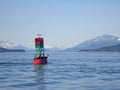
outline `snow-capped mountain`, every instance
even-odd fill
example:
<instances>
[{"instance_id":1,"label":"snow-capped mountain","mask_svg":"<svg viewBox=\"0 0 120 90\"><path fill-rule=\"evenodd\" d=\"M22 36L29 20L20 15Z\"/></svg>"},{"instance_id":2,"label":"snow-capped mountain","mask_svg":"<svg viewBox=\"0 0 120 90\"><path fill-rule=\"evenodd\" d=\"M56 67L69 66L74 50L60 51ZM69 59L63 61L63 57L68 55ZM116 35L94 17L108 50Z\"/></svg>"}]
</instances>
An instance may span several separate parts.
<instances>
[{"instance_id":1,"label":"snow-capped mountain","mask_svg":"<svg viewBox=\"0 0 120 90\"><path fill-rule=\"evenodd\" d=\"M49 52L55 52L62 51L62 48L58 47L53 45L54 46L45 46L45 50Z\"/></svg>"},{"instance_id":2,"label":"snow-capped mountain","mask_svg":"<svg viewBox=\"0 0 120 90\"><path fill-rule=\"evenodd\" d=\"M5 48L9 48L9 49L17 46L18 45L14 43L7 40L4 40L0 41L0 47Z\"/></svg>"},{"instance_id":3,"label":"snow-capped mountain","mask_svg":"<svg viewBox=\"0 0 120 90\"><path fill-rule=\"evenodd\" d=\"M44 48L48 51L51 52L56 52L61 51L61 49L57 47L52 47L54 48Z\"/></svg>"},{"instance_id":4,"label":"snow-capped mountain","mask_svg":"<svg viewBox=\"0 0 120 90\"><path fill-rule=\"evenodd\" d=\"M107 46L110 46L120 44L120 37L118 37L110 35L101 35L103 36L99 36L95 38L85 41L71 48L68 48L63 51L77 51L85 49L95 49Z\"/></svg>"},{"instance_id":5,"label":"snow-capped mountain","mask_svg":"<svg viewBox=\"0 0 120 90\"><path fill-rule=\"evenodd\" d=\"M0 46L1 48L12 49L24 49L24 50L29 52L34 51L34 47L32 50L32 48L30 49L21 45L16 44L7 40L1 40L0 42ZM45 50L49 52L54 52L61 51L61 48L58 47L53 45L54 46L45 46Z\"/></svg>"},{"instance_id":6,"label":"snow-capped mountain","mask_svg":"<svg viewBox=\"0 0 120 90\"><path fill-rule=\"evenodd\" d=\"M16 44L7 40L1 40L0 42L0 46L1 48L14 49L22 49L27 50L27 48L21 45Z\"/></svg>"},{"instance_id":7,"label":"snow-capped mountain","mask_svg":"<svg viewBox=\"0 0 120 90\"><path fill-rule=\"evenodd\" d=\"M85 41L73 47L65 49L64 51L78 51L86 49L96 49L104 47L109 46L120 44L120 37L118 37L110 35L101 35L103 36L99 36L95 38ZM1 42L0 40L0 46L1 48L14 49L24 49L25 51L29 51L32 49L29 49L21 45L19 45L9 41L2 40ZM60 51L64 50L57 46L52 45L54 46L45 46L45 50L48 51L57 52L55 51ZM31 50L34 51L34 49Z\"/></svg>"}]
</instances>

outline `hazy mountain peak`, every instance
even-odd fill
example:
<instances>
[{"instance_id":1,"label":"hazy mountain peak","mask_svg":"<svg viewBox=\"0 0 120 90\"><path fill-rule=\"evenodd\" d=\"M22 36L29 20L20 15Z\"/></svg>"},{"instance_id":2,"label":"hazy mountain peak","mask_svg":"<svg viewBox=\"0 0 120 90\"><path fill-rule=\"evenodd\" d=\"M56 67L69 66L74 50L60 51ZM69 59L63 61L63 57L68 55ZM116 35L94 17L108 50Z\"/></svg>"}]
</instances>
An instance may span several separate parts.
<instances>
[{"instance_id":1,"label":"hazy mountain peak","mask_svg":"<svg viewBox=\"0 0 120 90\"><path fill-rule=\"evenodd\" d=\"M110 35L101 35L103 36L99 36L93 39L96 40L115 40L116 38L116 41L119 37L114 36Z\"/></svg>"},{"instance_id":2,"label":"hazy mountain peak","mask_svg":"<svg viewBox=\"0 0 120 90\"><path fill-rule=\"evenodd\" d=\"M10 48L15 47L18 45L14 43L7 40L1 40L0 43L0 47L6 48Z\"/></svg>"},{"instance_id":3,"label":"hazy mountain peak","mask_svg":"<svg viewBox=\"0 0 120 90\"><path fill-rule=\"evenodd\" d=\"M101 35L103 36L99 36L92 39L87 40L71 48L66 49L65 51L76 51L84 49L95 49L107 46L116 45L120 43L120 38L115 36L109 35Z\"/></svg>"},{"instance_id":4,"label":"hazy mountain peak","mask_svg":"<svg viewBox=\"0 0 120 90\"><path fill-rule=\"evenodd\" d=\"M50 51L54 52L63 50L61 47L53 45L45 45L45 49L48 51Z\"/></svg>"},{"instance_id":5,"label":"hazy mountain peak","mask_svg":"<svg viewBox=\"0 0 120 90\"><path fill-rule=\"evenodd\" d=\"M29 49L21 45L19 45L10 41L6 40L1 40L0 42L0 46L1 48L12 49L22 49L27 50Z\"/></svg>"}]
</instances>

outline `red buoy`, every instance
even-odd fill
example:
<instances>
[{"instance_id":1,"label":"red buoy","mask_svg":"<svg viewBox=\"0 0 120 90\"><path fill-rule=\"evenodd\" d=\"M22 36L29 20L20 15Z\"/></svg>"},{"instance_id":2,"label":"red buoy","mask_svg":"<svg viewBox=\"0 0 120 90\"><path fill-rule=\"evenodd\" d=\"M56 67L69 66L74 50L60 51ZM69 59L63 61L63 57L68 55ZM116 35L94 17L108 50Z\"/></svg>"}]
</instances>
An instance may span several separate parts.
<instances>
[{"instance_id":1,"label":"red buoy","mask_svg":"<svg viewBox=\"0 0 120 90\"><path fill-rule=\"evenodd\" d=\"M49 57L45 56L44 57L36 58L34 58L33 62L32 60L33 64L37 65L42 64L46 64L47 62L47 58Z\"/></svg>"},{"instance_id":2,"label":"red buoy","mask_svg":"<svg viewBox=\"0 0 120 90\"><path fill-rule=\"evenodd\" d=\"M45 56L44 53L44 39L38 36L39 37L35 38L35 55L33 60L32 63L36 65L42 64L46 64L47 62L47 60L48 56Z\"/></svg>"},{"instance_id":3,"label":"red buoy","mask_svg":"<svg viewBox=\"0 0 120 90\"><path fill-rule=\"evenodd\" d=\"M45 58L44 60L38 59L34 59L33 62L33 64L37 65L42 64L46 64L47 62L47 60Z\"/></svg>"}]
</instances>

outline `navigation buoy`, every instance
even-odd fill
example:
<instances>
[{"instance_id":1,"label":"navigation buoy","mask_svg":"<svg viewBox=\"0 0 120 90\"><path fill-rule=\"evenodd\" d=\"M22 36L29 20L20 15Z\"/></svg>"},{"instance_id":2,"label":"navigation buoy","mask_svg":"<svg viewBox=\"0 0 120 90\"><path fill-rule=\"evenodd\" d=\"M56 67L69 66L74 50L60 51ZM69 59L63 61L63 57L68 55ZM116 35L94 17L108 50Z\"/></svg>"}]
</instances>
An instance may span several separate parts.
<instances>
[{"instance_id":1,"label":"navigation buoy","mask_svg":"<svg viewBox=\"0 0 120 90\"><path fill-rule=\"evenodd\" d=\"M46 57L44 54L45 53L44 46L44 38L41 37L41 34L38 34L37 38L35 38L35 53L34 58L32 62L32 63L36 65L43 64L47 63L48 54Z\"/></svg>"}]
</instances>

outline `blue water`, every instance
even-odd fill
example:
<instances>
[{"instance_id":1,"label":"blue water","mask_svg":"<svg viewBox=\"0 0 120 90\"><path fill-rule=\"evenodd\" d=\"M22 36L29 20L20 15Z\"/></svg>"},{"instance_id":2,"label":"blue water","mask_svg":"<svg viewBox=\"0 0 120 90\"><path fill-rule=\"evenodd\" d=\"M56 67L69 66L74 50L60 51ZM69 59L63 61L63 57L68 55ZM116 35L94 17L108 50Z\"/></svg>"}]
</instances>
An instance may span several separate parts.
<instances>
[{"instance_id":1,"label":"blue water","mask_svg":"<svg viewBox=\"0 0 120 90\"><path fill-rule=\"evenodd\" d=\"M0 53L0 90L120 90L120 53L107 53L103 52L99 53L98 52L90 53L92 52L86 53L69 53L65 52L67 53L60 52L62 53L49 53L48 63L44 65L36 65L36 66L32 64L32 59L34 55L33 53Z\"/></svg>"}]
</instances>

